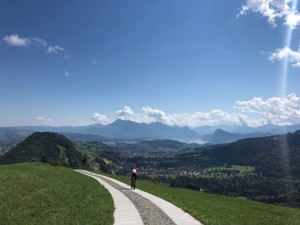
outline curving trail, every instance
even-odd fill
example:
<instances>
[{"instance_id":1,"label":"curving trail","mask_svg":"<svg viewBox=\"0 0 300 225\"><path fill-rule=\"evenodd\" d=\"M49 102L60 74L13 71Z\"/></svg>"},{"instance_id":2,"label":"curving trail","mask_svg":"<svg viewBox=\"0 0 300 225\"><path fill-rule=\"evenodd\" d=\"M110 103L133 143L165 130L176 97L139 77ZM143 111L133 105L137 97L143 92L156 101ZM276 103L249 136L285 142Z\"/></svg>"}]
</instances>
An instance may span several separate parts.
<instances>
[{"instance_id":1,"label":"curving trail","mask_svg":"<svg viewBox=\"0 0 300 225\"><path fill-rule=\"evenodd\" d=\"M123 183L114 179L90 172L83 170L76 170L76 171L91 177L95 179L100 183L111 193L114 202L115 208L114 217L115 221L114 225L144 225L200 225L202 224L190 215L171 203L164 200L158 197L143 191L139 190L130 191L130 186Z\"/></svg>"}]
</instances>

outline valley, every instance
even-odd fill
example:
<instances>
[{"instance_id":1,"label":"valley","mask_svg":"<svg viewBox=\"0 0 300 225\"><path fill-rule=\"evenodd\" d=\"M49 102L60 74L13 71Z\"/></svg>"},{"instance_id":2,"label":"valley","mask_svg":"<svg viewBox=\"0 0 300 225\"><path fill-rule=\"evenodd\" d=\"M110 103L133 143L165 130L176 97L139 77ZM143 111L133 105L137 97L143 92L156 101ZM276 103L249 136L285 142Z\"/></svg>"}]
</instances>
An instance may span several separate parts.
<instances>
[{"instance_id":1,"label":"valley","mask_svg":"<svg viewBox=\"0 0 300 225\"><path fill-rule=\"evenodd\" d=\"M275 135L242 139L231 143L215 144L189 144L170 139L152 140L139 139L106 138L90 134L74 134L67 133L68 138L64 135L51 132L37 132L31 135L23 141L24 137L20 136L12 142L11 149L0 157L0 164L39 161L48 163L55 166L64 166L74 168L84 168L96 171L100 171L110 174L123 175L128 176L131 166L138 168L138 179L164 183L172 187L190 189L203 192L233 196L239 196L258 201L295 207L300 207L300 132L296 132L283 135Z\"/></svg>"}]
</instances>

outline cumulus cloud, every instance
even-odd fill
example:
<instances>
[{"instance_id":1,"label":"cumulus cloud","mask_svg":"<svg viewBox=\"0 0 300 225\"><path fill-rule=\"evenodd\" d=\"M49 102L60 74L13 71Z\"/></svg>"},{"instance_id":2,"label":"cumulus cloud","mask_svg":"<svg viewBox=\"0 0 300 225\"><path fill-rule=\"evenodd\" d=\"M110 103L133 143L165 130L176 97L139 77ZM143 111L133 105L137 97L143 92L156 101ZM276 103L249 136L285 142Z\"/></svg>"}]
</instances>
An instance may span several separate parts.
<instances>
[{"instance_id":1,"label":"cumulus cloud","mask_svg":"<svg viewBox=\"0 0 300 225\"><path fill-rule=\"evenodd\" d=\"M120 110L116 111L116 115L118 119L129 120L131 120L133 115L134 115L134 111L129 107L128 106L124 106L124 108Z\"/></svg>"},{"instance_id":2,"label":"cumulus cloud","mask_svg":"<svg viewBox=\"0 0 300 225\"><path fill-rule=\"evenodd\" d=\"M244 15L248 12L252 12L260 14L264 17L268 18L268 22L275 27L278 20L282 21L282 24L286 25L290 27L290 29L294 29L300 26L300 15L297 9L297 1L289 0L247 0L247 2L243 5L241 10L237 16ZM286 59L295 67L300 67L300 48L296 51L292 50L289 46L285 46L287 47L277 49L273 52L270 53L269 60L272 61Z\"/></svg>"},{"instance_id":3,"label":"cumulus cloud","mask_svg":"<svg viewBox=\"0 0 300 225\"><path fill-rule=\"evenodd\" d=\"M176 125L181 126L197 127L202 126L208 125L209 126L213 126L225 124L236 125L241 125L246 122L243 121L249 121L248 117L244 115L240 114L227 112L220 109L214 109L208 112L198 112L190 113L174 114L173 117Z\"/></svg>"},{"instance_id":4,"label":"cumulus cloud","mask_svg":"<svg viewBox=\"0 0 300 225\"><path fill-rule=\"evenodd\" d=\"M171 125L175 124L175 121L173 116L172 115L168 115L164 112L158 109L154 109L148 106L142 108L143 111L146 115L145 119L146 118L148 117L149 119L147 120L155 122L160 122L165 123Z\"/></svg>"},{"instance_id":5,"label":"cumulus cloud","mask_svg":"<svg viewBox=\"0 0 300 225\"><path fill-rule=\"evenodd\" d=\"M159 122L163 123L170 126L174 126L175 125L180 126L197 127L207 125L212 125L210 126L225 124L236 124L241 125L247 121L247 124L254 126L257 124L250 120L247 116L240 114L226 112L219 109L215 109L208 112L183 113L175 114L170 114L166 113L161 110L152 108L148 106L142 108L143 114L135 114L130 107L127 106L123 109L116 112L118 119L129 120L136 122L150 123Z\"/></svg>"},{"instance_id":6,"label":"cumulus cloud","mask_svg":"<svg viewBox=\"0 0 300 225\"><path fill-rule=\"evenodd\" d=\"M109 123L109 119L104 115L98 113L94 113L92 119L93 117L93 120L99 123L103 124L107 124Z\"/></svg>"},{"instance_id":7,"label":"cumulus cloud","mask_svg":"<svg viewBox=\"0 0 300 225\"><path fill-rule=\"evenodd\" d=\"M208 112L199 112L170 114L158 109L152 108L149 106L142 107L142 113L138 114L133 111L130 107L126 106L122 109L116 112L118 119L129 120L141 123L141 122L146 123L160 122L172 126L176 125L179 126L187 126L192 128L201 126L234 125L245 125L253 127L256 127L268 124L283 125L288 125L300 123L300 97L293 93L285 97L273 97L263 100L260 96L247 101L236 101L234 108L241 111L240 113L230 112L224 111L220 109L214 109Z\"/></svg>"},{"instance_id":8,"label":"cumulus cloud","mask_svg":"<svg viewBox=\"0 0 300 225\"><path fill-rule=\"evenodd\" d=\"M263 100L260 96L252 99L248 101L235 101L236 107L245 113L252 113L257 115L264 119L265 123L269 123L279 125L289 125L297 123L300 123L300 97L298 97L293 93L285 97L276 97L268 98L267 100Z\"/></svg>"},{"instance_id":9,"label":"cumulus cloud","mask_svg":"<svg viewBox=\"0 0 300 225\"><path fill-rule=\"evenodd\" d=\"M294 1L290 0L247 0L246 4L242 5L242 8L238 15L245 15L248 11L257 13L267 18L269 23L273 26L276 26L276 20L281 19L283 20L283 24L287 25L291 28L293 29L300 25L300 14L296 11L294 6L292 5Z\"/></svg>"},{"instance_id":10,"label":"cumulus cloud","mask_svg":"<svg viewBox=\"0 0 300 225\"><path fill-rule=\"evenodd\" d=\"M55 54L59 52L65 52L65 50L61 47L57 45L53 45L55 46L49 46L47 52L47 53L51 54Z\"/></svg>"},{"instance_id":11,"label":"cumulus cloud","mask_svg":"<svg viewBox=\"0 0 300 225\"><path fill-rule=\"evenodd\" d=\"M13 35L6 36L3 38L3 42L4 40L8 45L12 46L21 47L27 47L31 44L31 40L28 38L23 38L19 37L17 34L11 34Z\"/></svg>"},{"instance_id":12,"label":"cumulus cloud","mask_svg":"<svg viewBox=\"0 0 300 225\"><path fill-rule=\"evenodd\" d=\"M298 13L291 13L287 15L285 19L285 24L289 26L293 29L294 29L300 25L300 14Z\"/></svg>"},{"instance_id":13,"label":"cumulus cloud","mask_svg":"<svg viewBox=\"0 0 300 225\"><path fill-rule=\"evenodd\" d=\"M269 60L272 61L286 59L293 64L292 65L292 66L300 68L300 45L297 51L293 51L293 50L287 47L285 47L281 49L277 49L273 52L270 53Z\"/></svg>"}]
</instances>

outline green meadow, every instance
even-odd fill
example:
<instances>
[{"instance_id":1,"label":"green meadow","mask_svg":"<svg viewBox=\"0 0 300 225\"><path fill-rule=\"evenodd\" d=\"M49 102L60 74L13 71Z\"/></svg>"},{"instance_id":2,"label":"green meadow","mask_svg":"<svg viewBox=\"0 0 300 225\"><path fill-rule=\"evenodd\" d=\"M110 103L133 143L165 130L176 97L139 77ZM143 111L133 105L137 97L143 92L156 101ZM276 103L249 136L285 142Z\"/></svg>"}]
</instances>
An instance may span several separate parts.
<instances>
[{"instance_id":1,"label":"green meadow","mask_svg":"<svg viewBox=\"0 0 300 225\"><path fill-rule=\"evenodd\" d=\"M211 167L207 169L214 170L235 170L240 172L241 173L251 173L255 172L255 167L251 166L245 166L233 165L229 167L223 166L224 167L219 166L221 167Z\"/></svg>"},{"instance_id":2,"label":"green meadow","mask_svg":"<svg viewBox=\"0 0 300 225\"><path fill-rule=\"evenodd\" d=\"M205 225L300 225L300 208L292 208L252 201L241 197L231 197L200 192L186 189L174 188L158 183L153 182L137 181L137 188L153 194L173 203L195 217ZM130 179L128 177L108 175L111 177L128 184Z\"/></svg>"},{"instance_id":3,"label":"green meadow","mask_svg":"<svg viewBox=\"0 0 300 225\"><path fill-rule=\"evenodd\" d=\"M113 224L113 214L114 208L112 199L109 193L96 181L91 178L66 168L50 166L46 164L30 163L25 163L21 164L16 164L0 166L0 218L1 224L9 225L22 224L34 224L38 225L51 224L73 224L101 224L106 225ZM210 194L184 189L172 188L164 184L144 181L137 181L137 188L149 192L173 203L192 215L206 225L300 225L300 209L296 208L291 208L257 202L238 197L230 197ZM129 179L128 177L108 175L129 185Z\"/></svg>"},{"instance_id":4,"label":"green meadow","mask_svg":"<svg viewBox=\"0 0 300 225\"><path fill-rule=\"evenodd\" d=\"M7 225L13 225L20 224L24 225L28 224L45 225L43 224L64 225L101 224L106 225L113 224L113 214L114 208L112 199L108 191L101 186L97 181L67 168L50 166L46 164L28 163L5 165L0 166L0 224Z\"/></svg>"}]
</instances>

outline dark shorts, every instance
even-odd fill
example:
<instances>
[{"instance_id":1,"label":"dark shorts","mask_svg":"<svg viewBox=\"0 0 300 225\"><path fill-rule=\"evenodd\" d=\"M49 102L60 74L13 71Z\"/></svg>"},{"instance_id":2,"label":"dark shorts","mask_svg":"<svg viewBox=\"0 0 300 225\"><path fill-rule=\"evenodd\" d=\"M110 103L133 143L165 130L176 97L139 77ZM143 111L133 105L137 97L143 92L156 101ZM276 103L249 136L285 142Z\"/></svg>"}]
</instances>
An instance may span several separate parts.
<instances>
[{"instance_id":1,"label":"dark shorts","mask_svg":"<svg viewBox=\"0 0 300 225\"><path fill-rule=\"evenodd\" d=\"M132 173L131 176L131 180L136 180L137 178L137 177L136 173Z\"/></svg>"}]
</instances>

